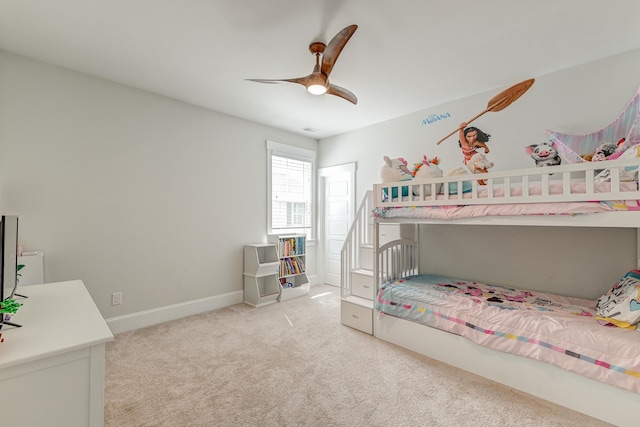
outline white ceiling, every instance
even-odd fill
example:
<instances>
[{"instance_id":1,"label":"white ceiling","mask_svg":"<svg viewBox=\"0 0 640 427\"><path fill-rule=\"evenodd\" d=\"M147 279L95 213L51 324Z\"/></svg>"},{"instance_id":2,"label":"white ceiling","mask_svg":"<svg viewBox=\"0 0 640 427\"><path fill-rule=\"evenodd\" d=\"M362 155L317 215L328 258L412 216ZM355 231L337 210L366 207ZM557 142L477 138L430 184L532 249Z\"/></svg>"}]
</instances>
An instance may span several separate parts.
<instances>
[{"instance_id":1,"label":"white ceiling","mask_svg":"<svg viewBox=\"0 0 640 427\"><path fill-rule=\"evenodd\" d=\"M523 80L604 57L640 48L640 0L561 0L313 0L0 0L0 49L167 96L227 114L320 139L424 109L487 90L501 90ZM248 78L287 78L305 76L313 70L314 60L307 47L314 40L328 42L337 32L351 23L360 26L342 52L331 74L331 82L355 92L359 99L357 106L331 95L313 96L296 84L267 85L244 80ZM305 127L319 130L314 133L304 132Z\"/></svg>"}]
</instances>

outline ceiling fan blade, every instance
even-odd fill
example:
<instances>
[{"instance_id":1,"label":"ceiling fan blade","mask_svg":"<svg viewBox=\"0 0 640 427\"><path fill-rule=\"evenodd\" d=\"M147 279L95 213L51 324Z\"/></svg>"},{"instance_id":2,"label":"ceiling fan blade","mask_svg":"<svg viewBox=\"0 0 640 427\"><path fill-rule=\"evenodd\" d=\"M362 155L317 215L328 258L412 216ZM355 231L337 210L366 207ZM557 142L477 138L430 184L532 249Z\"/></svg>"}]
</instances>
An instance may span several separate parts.
<instances>
[{"instance_id":1,"label":"ceiling fan blade","mask_svg":"<svg viewBox=\"0 0 640 427\"><path fill-rule=\"evenodd\" d=\"M308 82L309 76L305 76L305 77L294 78L288 79L246 79L244 80L262 83L272 84L283 83L297 83L306 86L307 82Z\"/></svg>"},{"instance_id":2,"label":"ceiling fan blade","mask_svg":"<svg viewBox=\"0 0 640 427\"><path fill-rule=\"evenodd\" d=\"M356 24L346 27L337 34L333 38L326 47L323 54L321 72L328 77L338 57L346 44L358 27Z\"/></svg>"},{"instance_id":3,"label":"ceiling fan blade","mask_svg":"<svg viewBox=\"0 0 640 427\"><path fill-rule=\"evenodd\" d=\"M338 96L356 105L358 101L356 96L350 91L342 87L331 84L328 88L326 93L333 95Z\"/></svg>"}]
</instances>

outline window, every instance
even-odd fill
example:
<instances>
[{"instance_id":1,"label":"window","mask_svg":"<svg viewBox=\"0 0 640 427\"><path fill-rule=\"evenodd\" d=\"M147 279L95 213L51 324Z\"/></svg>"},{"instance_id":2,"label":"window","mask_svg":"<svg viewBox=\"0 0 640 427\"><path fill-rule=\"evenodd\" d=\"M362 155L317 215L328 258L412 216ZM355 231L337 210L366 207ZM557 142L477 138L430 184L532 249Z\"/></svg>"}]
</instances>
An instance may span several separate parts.
<instances>
[{"instance_id":1,"label":"window","mask_svg":"<svg viewBox=\"0 0 640 427\"><path fill-rule=\"evenodd\" d=\"M267 141L268 159L268 178L269 216L268 223L269 233L275 234L296 233L304 233L311 239L314 235L315 189L314 181L315 169L315 152L297 147Z\"/></svg>"}]
</instances>

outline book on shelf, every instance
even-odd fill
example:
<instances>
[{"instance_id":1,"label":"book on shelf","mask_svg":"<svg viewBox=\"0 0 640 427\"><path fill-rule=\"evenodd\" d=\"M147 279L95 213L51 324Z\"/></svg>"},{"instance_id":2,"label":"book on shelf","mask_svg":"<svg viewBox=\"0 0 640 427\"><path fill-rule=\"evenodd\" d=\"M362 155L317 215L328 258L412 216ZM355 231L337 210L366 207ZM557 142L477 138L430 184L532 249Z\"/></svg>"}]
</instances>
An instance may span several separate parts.
<instances>
[{"instance_id":1,"label":"book on shelf","mask_svg":"<svg viewBox=\"0 0 640 427\"><path fill-rule=\"evenodd\" d=\"M297 236L299 237L284 238L280 240L279 245L279 249L281 256L301 255L303 253L305 245L304 242L305 236Z\"/></svg>"},{"instance_id":2,"label":"book on shelf","mask_svg":"<svg viewBox=\"0 0 640 427\"><path fill-rule=\"evenodd\" d=\"M303 259L299 257L289 257L281 260L279 272L280 276L285 276L292 275L301 274L305 272L305 268Z\"/></svg>"}]
</instances>

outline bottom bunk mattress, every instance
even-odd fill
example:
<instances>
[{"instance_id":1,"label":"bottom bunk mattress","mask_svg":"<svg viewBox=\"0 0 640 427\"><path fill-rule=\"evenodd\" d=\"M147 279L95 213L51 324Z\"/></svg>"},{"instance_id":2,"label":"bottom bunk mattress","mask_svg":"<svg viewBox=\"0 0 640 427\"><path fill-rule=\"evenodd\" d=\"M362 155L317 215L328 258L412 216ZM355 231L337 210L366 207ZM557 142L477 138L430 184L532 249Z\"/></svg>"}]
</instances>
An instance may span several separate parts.
<instances>
[{"instance_id":1,"label":"bottom bunk mattress","mask_svg":"<svg viewBox=\"0 0 640 427\"><path fill-rule=\"evenodd\" d=\"M603 325L596 318L596 301L525 290L433 275L418 275L387 282L381 287L375 303L376 308L379 312L426 325L465 337L478 344L497 350L542 361L605 383L640 393L640 331Z\"/></svg>"}]
</instances>

